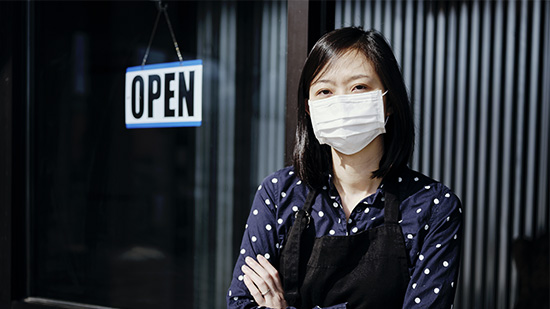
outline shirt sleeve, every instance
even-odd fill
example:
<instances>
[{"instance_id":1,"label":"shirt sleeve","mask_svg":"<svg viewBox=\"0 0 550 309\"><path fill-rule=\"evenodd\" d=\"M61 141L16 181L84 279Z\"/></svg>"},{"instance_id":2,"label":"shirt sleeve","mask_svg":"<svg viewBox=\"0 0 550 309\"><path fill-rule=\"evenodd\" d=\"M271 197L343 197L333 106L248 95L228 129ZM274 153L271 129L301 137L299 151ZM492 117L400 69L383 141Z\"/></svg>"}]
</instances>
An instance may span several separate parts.
<instances>
[{"instance_id":1,"label":"shirt sleeve","mask_svg":"<svg viewBox=\"0 0 550 309\"><path fill-rule=\"evenodd\" d=\"M239 308L258 308L258 307L243 281L243 274L241 267L245 264L244 259L249 256L255 259L260 254L270 261L273 260L277 253L278 240L276 228L276 209L278 201L277 181L272 176L265 179L259 187L255 195L245 229L241 244L238 258L234 270L231 283L227 295L227 302L228 308L234 309Z\"/></svg>"},{"instance_id":2,"label":"shirt sleeve","mask_svg":"<svg viewBox=\"0 0 550 309\"><path fill-rule=\"evenodd\" d=\"M460 200L448 188L441 186L427 202L431 203L432 214L426 225L422 226L418 235L424 235L422 244L415 260L411 278L405 296L403 308L451 308L455 295L460 259L460 247L462 227L462 210Z\"/></svg>"}]
</instances>

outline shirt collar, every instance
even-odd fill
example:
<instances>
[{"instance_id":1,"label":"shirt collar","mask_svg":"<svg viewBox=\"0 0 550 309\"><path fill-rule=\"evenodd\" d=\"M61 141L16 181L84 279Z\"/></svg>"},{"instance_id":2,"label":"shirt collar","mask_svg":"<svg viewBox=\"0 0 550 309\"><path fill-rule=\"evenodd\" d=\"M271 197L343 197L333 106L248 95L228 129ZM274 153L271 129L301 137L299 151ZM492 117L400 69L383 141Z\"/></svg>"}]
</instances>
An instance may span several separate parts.
<instances>
[{"instance_id":1,"label":"shirt collar","mask_svg":"<svg viewBox=\"0 0 550 309\"><path fill-rule=\"evenodd\" d=\"M376 191L376 192L364 198L361 202L370 206L376 206L383 207L383 204L375 203L376 200L384 196L384 189L385 179L383 179ZM322 188L327 190L330 197L335 197L340 200L339 194L334 184L334 180L332 174L328 172L326 179L326 185Z\"/></svg>"}]
</instances>

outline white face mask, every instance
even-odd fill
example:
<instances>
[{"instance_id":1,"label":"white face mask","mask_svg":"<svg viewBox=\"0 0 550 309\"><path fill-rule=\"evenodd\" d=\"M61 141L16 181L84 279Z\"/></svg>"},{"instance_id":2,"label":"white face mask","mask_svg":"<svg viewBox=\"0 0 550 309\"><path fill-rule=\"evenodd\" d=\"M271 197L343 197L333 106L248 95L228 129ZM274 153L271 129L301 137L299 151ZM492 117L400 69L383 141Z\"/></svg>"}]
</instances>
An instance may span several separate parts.
<instances>
[{"instance_id":1,"label":"white face mask","mask_svg":"<svg viewBox=\"0 0 550 309\"><path fill-rule=\"evenodd\" d=\"M314 133L320 144L327 144L341 153L348 155L355 154L365 147L379 135L385 133L385 128L383 96L387 91L382 94L381 90L377 90L358 94L344 95L337 95L324 99L312 101L308 100L310 115Z\"/></svg>"}]
</instances>

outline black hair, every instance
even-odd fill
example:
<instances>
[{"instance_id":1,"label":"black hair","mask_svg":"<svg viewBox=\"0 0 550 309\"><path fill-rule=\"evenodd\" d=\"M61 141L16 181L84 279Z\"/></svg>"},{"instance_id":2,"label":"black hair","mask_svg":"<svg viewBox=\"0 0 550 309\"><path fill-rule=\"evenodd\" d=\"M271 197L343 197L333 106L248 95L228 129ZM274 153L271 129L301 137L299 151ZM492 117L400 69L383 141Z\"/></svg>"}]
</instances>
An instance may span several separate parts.
<instances>
[{"instance_id":1,"label":"black hair","mask_svg":"<svg viewBox=\"0 0 550 309\"><path fill-rule=\"evenodd\" d=\"M363 54L372 64L384 87L388 92L386 96L386 108L390 113L386 126L386 132L384 138L384 152L380 162L379 169L372 173L372 178L382 178L393 173L406 166L412 154L414 146L414 127L409 98L399 66L389 44L382 34L374 29L366 31L356 27L348 27L331 31L319 39L310 52L304 65L299 83L297 107L297 122L296 137L293 158L293 166L298 177L311 187L318 188L325 184L326 174L332 170L332 164L330 146L320 144L314 134L310 117L306 110L306 102L309 98L309 90L311 83L330 61L350 50L355 50Z\"/></svg>"}]
</instances>

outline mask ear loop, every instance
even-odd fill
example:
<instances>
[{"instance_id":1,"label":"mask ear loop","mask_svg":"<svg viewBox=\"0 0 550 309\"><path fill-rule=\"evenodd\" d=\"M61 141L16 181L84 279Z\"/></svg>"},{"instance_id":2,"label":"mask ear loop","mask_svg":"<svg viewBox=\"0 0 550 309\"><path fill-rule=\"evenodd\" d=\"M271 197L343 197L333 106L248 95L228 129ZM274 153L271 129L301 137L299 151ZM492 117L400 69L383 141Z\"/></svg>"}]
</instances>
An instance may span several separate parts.
<instances>
[{"instance_id":1,"label":"mask ear loop","mask_svg":"<svg viewBox=\"0 0 550 309\"><path fill-rule=\"evenodd\" d=\"M390 116L386 116L384 126L385 127L388 121L389 117ZM388 90L386 90L383 94L382 92L382 96L385 96L388 92Z\"/></svg>"}]
</instances>

